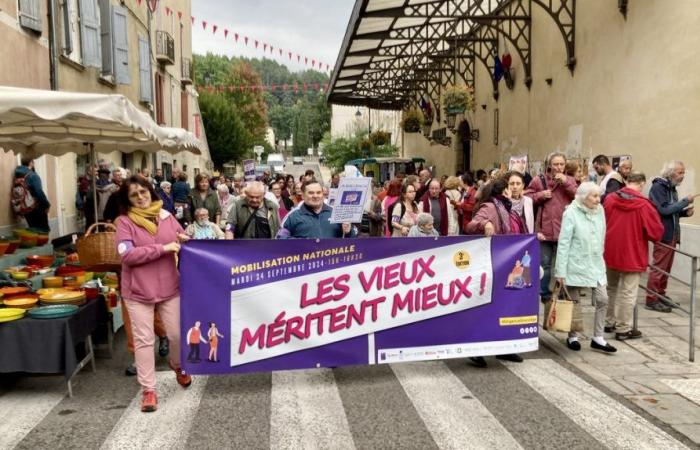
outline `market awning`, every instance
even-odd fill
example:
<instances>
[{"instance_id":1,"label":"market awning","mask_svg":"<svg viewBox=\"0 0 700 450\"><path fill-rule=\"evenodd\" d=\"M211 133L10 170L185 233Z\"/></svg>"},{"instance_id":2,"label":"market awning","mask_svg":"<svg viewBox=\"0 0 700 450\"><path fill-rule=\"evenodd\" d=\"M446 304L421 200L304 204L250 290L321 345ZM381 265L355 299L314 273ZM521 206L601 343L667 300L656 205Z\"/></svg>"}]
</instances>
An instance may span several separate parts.
<instances>
[{"instance_id":1,"label":"market awning","mask_svg":"<svg viewBox=\"0 0 700 450\"><path fill-rule=\"evenodd\" d=\"M38 154L61 155L67 153L87 154L90 150L88 144L92 144L97 152L121 151L129 154L135 151L154 152L162 150L174 153L186 150L199 155L201 143L190 133L185 130L158 126L150 116L139 109L123 96L28 89L0 86L0 147L17 152L31 150Z\"/></svg>"},{"instance_id":2,"label":"market awning","mask_svg":"<svg viewBox=\"0 0 700 450\"><path fill-rule=\"evenodd\" d=\"M531 80L530 61L531 11L534 4L544 9L555 22L564 38L567 54L567 64L573 70L576 61L574 55L575 21L575 0L424 0L356 0L331 81L328 96L329 103L372 107L378 109L400 109L408 104L417 102L418 96L425 94L435 102L441 85L463 83L474 85L475 61L480 61L492 75L495 67L494 59L504 51L511 51L518 56L524 73L523 80L528 87ZM494 95L497 95L498 85L494 83Z\"/></svg>"}]
</instances>

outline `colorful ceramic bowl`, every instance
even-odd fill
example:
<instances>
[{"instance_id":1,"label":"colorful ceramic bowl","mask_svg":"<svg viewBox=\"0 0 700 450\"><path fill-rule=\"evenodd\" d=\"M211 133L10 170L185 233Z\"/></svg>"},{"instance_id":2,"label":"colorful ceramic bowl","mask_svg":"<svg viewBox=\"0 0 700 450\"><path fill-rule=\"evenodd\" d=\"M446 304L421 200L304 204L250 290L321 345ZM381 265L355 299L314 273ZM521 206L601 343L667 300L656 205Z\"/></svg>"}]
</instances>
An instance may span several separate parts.
<instances>
[{"instance_id":1,"label":"colorful ceramic bowl","mask_svg":"<svg viewBox=\"0 0 700 450\"><path fill-rule=\"evenodd\" d=\"M30 309L36 306L37 302L38 302L38 298L30 297L21 297L19 298L5 299L4 302L5 306L11 308Z\"/></svg>"},{"instance_id":2,"label":"colorful ceramic bowl","mask_svg":"<svg viewBox=\"0 0 700 450\"><path fill-rule=\"evenodd\" d=\"M22 294L28 293L30 290L30 288L25 286L20 286L16 287L6 287L0 288L0 293L4 295L5 297L16 296Z\"/></svg>"},{"instance_id":3,"label":"colorful ceramic bowl","mask_svg":"<svg viewBox=\"0 0 700 450\"><path fill-rule=\"evenodd\" d=\"M37 243L37 236L35 235L22 235L20 238L20 247L25 248L31 248L36 247Z\"/></svg>"},{"instance_id":4,"label":"colorful ceramic bowl","mask_svg":"<svg viewBox=\"0 0 700 450\"><path fill-rule=\"evenodd\" d=\"M37 246L43 246L47 244L49 240L49 235L45 234L37 234Z\"/></svg>"},{"instance_id":5,"label":"colorful ceramic bowl","mask_svg":"<svg viewBox=\"0 0 700 450\"><path fill-rule=\"evenodd\" d=\"M44 306L32 309L32 310L27 312L28 316L35 319L54 319L58 318L67 317L73 314L78 311L79 307L74 305L52 305L48 306Z\"/></svg>"},{"instance_id":6,"label":"colorful ceramic bowl","mask_svg":"<svg viewBox=\"0 0 700 450\"><path fill-rule=\"evenodd\" d=\"M9 246L5 251L5 255L8 255L16 253L15 252L19 247L21 242L20 239L9 239L8 241L10 245Z\"/></svg>"},{"instance_id":7,"label":"colorful ceramic bowl","mask_svg":"<svg viewBox=\"0 0 700 450\"><path fill-rule=\"evenodd\" d=\"M12 272L12 274L11 275L13 279L18 281L22 281L26 280L30 278L30 273L21 271Z\"/></svg>"},{"instance_id":8,"label":"colorful ceramic bowl","mask_svg":"<svg viewBox=\"0 0 700 450\"><path fill-rule=\"evenodd\" d=\"M55 261L55 257L52 255L33 255L25 257L28 265L37 266L43 268L50 267L53 263Z\"/></svg>"},{"instance_id":9,"label":"colorful ceramic bowl","mask_svg":"<svg viewBox=\"0 0 700 450\"><path fill-rule=\"evenodd\" d=\"M7 322L20 319L25 315L26 311L25 309L17 308L4 308L0 310L0 322Z\"/></svg>"},{"instance_id":10,"label":"colorful ceramic bowl","mask_svg":"<svg viewBox=\"0 0 700 450\"><path fill-rule=\"evenodd\" d=\"M42 284L44 288L59 288L63 287L64 280L63 277L55 276L47 276L49 277L44 277L42 280Z\"/></svg>"},{"instance_id":11,"label":"colorful ceramic bowl","mask_svg":"<svg viewBox=\"0 0 700 450\"><path fill-rule=\"evenodd\" d=\"M7 250L10 246L10 245L9 241L3 241L5 242L0 242L0 257L4 255Z\"/></svg>"}]
</instances>

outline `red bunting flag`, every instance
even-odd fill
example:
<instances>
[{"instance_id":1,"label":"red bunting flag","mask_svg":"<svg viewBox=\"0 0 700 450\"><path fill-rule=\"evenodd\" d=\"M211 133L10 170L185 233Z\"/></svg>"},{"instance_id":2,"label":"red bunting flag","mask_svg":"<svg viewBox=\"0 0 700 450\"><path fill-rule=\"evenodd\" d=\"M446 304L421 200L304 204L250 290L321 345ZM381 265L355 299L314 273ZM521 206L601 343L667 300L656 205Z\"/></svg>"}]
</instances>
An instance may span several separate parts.
<instances>
[{"instance_id":1,"label":"red bunting flag","mask_svg":"<svg viewBox=\"0 0 700 450\"><path fill-rule=\"evenodd\" d=\"M165 9L166 15L169 16L171 15L172 11L169 7L166 6Z\"/></svg>"},{"instance_id":2,"label":"red bunting flag","mask_svg":"<svg viewBox=\"0 0 700 450\"><path fill-rule=\"evenodd\" d=\"M284 91L286 92L288 88L288 85L287 84L283 84L283 91Z\"/></svg>"},{"instance_id":3,"label":"red bunting flag","mask_svg":"<svg viewBox=\"0 0 700 450\"><path fill-rule=\"evenodd\" d=\"M276 91L277 86L274 84L272 84L271 89L272 92Z\"/></svg>"},{"instance_id":4,"label":"red bunting flag","mask_svg":"<svg viewBox=\"0 0 700 450\"><path fill-rule=\"evenodd\" d=\"M315 66L316 61L312 59L312 67L316 67Z\"/></svg>"},{"instance_id":5,"label":"red bunting flag","mask_svg":"<svg viewBox=\"0 0 700 450\"><path fill-rule=\"evenodd\" d=\"M235 42L238 42L239 36L239 34L238 33L234 33Z\"/></svg>"},{"instance_id":6,"label":"red bunting flag","mask_svg":"<svg viewBox=\"0 0 700 450\"><path fill-rule=\"evenodd\" d=\"M249 39L248 37L244 37L245 44L247 47Z\"/></svg>"},{"instance_id":7,"label":"red bunting flag","mask_svg":"<svg viewBox=\"0 0 700 450\"><path fill-rule=\"evenodd\" d=\"M202 26L204 30L206 30L207 22L208 21L202 21Z\"/></svg>"},{"instance_id":8,"label":"red bunting flag","mask_svg":"<svg viewBox=\"0 0 700 450\"><path fill-rule=\"evenodd\" d=\"M224 92L225 89L223 85L220 85L218 89L220 93L221 92Z\"/></svg>"},{"instance_id":9,"label":"red bunting flag","mask_svg":"<svg viewBox=\"0 0 700 450\"><path fill-rule=\"evenodd\" d=\"M215 34L218 28L218 26L217 25L213 25L212 30L213 30L213 34Z\"/></svg>"},{"instance_id":10,"label":"red bunting flag","mask_svg":"<svg viewBox=\"0 0 700 450\"><path fill-rule=\"evenodd\" d=\"M229 34L229 30L228 29L224 29L224 35L226 39L228 35Z\"/></svg>"},{"instance_id":11,"label":"red bunting flag","mask_svg":"<svg viewBox=\"0 0 700 450\"><path fill-rule=\"evenodd\" d=\"M319 83L315 83L314 86L314 87L316 90L320 90L320 86Z\"/></svg>"},{"instance_id":12,"label":"red bunting flag","mask_svg":"<svg viewBox=\"0 0 700 450\"><path fill-rule=\"evenodd\" d=\"M140 7L142 0L137 0L138 7L139 5Z\"/></svg>"},{"instance_id":13,"label":"red bunting flag","mask_svg":"<svg viewBox=\"0 0 700 450\"><path fill-rule=\"evenodd\" d=\"M281 49L277 49L279 50L279 54L281 58L283 54L283 50Z\"/></svg>"},{"instance_id":14,"label":"red bunting flag","mask_svg":"<svg viewBox=\"0 0 700 450\"><path fill-rule=\"evenodd\" d=\"M193 16L191 16L191 21L193 25L195 21L195 17Z\"/></svg>"},{"instance_id":15,"label":"red bunting flag","mask_svg":"<svg viewBox=\"0 0 700 450\"><path fill-rule=\"evenodd\" d=\"M264 52L266 52L268 47L268 44L266 43L264 43Z\"/></svg>"},{"instance_id":16,"label":"red bunting flag","mask_svg":"<svg viewBox=\"0 0 700 450\"><path fill-rule=\"evenodd\" d=\"M257 40L254 41L255 47L257 49L259 45L259 41Z\"/></svg>"},{"instance_id":17,"label":"red bunting flag","mask_svg":"<svg viewBox=\"0 0 700 450\"><path fill-rule=\"evenodd\" d=\"M180 21L182 21L182 11L177 11L178 19Z\"/></svg>"},{"instance_id":18,"label":"red bunting flag","mask_svg":"<svg viewBox=\"0 0 700 450\"><path fill-rule=\"evenodd\" d=\"M308 57L304 57L305 61L305 65L308 65Z\"/></svg>"},{"instance_id":19,"label":"red bunting flag","mask_svg":"<svg viewBox=\"0 0 700 450\"><path fill-rule=\"evenodd\" d=\"M297 56L297 61L300 62L300 60L301 56L299 54L295 55Z\"/></svg>"},{"instance_id":20,"label":"red bunting flag","mask_svg":"<svg viewBox=\"0 0 700 450\"><path fill-rule=\"evenodd\" d=\"M245 91L245 86L240 85L242 86L240 86L240 91L243 92Z\"/></svg>"},{"instance_id":21,"label":"red bunting flag","mask_svg":"<svg viewBox=\"0 0 700 450\"><path fill-rule=\"evenodd\" d=\"M306 92L308 88L307 83L303 83L303 91Z\"/></svg>"},{"instance_id":22,"label":"red bunting flag","mask_svg":"<svg viewBox=\"0 0 700 450\"><path fill-rule=\"evenodd\" d=\"M274 46L270 45L270 50L272 54L274 50Z\"/></svg>"},{"instance_id":23,"label":"red bunting flag","mask_svg":"<svg viewBox=\"0 0 700 450\"><path fill-rule=\"evenodd\" d=\"M229 92L233 92L235 88L235 86L230 86L228 87L229 91Z\"/></svg>"},{"instance_id":24,"label":"red bunting flag","mask_svg":"<svg viewBox=\"0 0 700 450\"><path fill-rule=\"evenodd\" d=\"M289 59L291 60L292 58L292 52L288 52Z\"/></svg>"}]
</instances>

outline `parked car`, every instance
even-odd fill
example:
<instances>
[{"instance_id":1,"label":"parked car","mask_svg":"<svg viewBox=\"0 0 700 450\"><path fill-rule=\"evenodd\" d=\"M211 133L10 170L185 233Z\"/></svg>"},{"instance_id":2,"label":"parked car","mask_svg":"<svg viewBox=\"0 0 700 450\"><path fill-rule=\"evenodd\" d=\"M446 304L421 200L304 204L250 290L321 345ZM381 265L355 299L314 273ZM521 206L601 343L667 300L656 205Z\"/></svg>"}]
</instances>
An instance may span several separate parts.
<instances>
[{"instance_id":1,"label":"parked car","mask_svg":"<svg viewBox=\"0 0 700 450\"><path fill-rule=\"evenodd\" d=\"M293 156L293 165L302 165L304 164L304 160L303 157L299 156L295 156L294 158Z\"/></svg>"}]
</instances>

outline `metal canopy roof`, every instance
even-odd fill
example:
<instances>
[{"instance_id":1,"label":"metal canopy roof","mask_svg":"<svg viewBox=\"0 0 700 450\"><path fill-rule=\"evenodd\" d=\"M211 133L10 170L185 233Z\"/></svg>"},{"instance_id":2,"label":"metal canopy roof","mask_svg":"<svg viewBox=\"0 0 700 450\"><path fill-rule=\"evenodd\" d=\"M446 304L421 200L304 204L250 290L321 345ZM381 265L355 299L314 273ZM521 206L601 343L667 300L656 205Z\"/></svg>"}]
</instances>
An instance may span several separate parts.
<instances>
[{"instance_id":1,"label":"metal canopy roof","mask_svg":"<svg viewBox=\"0 0 700 450\"><path fill-rule=\"evenodd\" d=\"M526 86L530 85L531 54L530 47L532 4L540 5L559 26L567 51L567 64L572 71L575 65L574 48L575 24L575 0L356 0L346 33L332 77L328 98L329 103L366 106L382 109L399 109L418 101L419 96L426 95L437 104L439 100L441 85L463 83L474 85L475 61L479 61L493 74L495 56L499 54L499 42L503 42L520 61L525 73L524 79ZM494 96L498 99L498 84L493 82Z\"/></svg>"}]
</instances>

